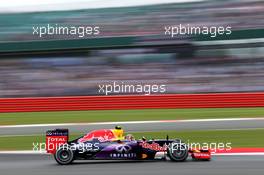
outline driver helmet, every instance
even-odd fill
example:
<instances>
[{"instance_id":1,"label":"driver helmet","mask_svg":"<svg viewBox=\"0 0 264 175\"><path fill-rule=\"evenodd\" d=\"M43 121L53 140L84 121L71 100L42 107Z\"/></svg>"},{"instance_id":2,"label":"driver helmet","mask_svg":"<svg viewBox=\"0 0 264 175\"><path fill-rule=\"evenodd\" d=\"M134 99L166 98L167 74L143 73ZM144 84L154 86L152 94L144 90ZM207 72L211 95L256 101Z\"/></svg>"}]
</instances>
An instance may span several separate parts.
<instances>
[{"instance_id":1,"label":"driver helmet","mask_svg":"<svg viewBox=\"0 0 264 175\"><path fill-rule=\"evenodd\" d=\"M122 140L124 136L123 137L124 131L121 126L117 125L116 127L115 125L115 129L113 131L114 134L117 139Z\"/></svg>"}]
</instances>

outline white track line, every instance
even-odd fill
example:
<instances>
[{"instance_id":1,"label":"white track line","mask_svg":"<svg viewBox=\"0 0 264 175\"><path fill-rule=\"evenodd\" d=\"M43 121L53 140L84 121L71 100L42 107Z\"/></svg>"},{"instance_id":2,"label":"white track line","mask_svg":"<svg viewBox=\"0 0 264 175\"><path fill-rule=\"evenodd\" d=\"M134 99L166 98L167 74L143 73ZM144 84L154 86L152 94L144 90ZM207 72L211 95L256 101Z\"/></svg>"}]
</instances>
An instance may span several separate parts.
<instances>
[{"instance_id":1,"label":"white track line","mask_svg":"<svg viewBox=\"0 0 264 175\"><path fill-rule=\"evenodd\" d=\"M26 150L22 150L20 151L0 151L0 154L47 154L46 151L38 151Z\"/></svg>"},{"instance_id":2,"label":"white track line","mask_svg":"<svg viewBox=\"0 0 264 175\"><path fill-rule=\"evenodd\" d=\"M217 156L233 156L231 155L235 156L237 155L241 156L256 155L264 155L264 152L247 152L243 153L215 153L213 154L212 152L212 155Z\"/></svg>"},{"instance_id":3,"label":"white track line","mask_svg":"<svg viewBox=\"0 0 264 175\"><path fill-rule=\"evenodd\" d=\"M231 121L249 121L264 120L264 118L262 117L260 118L229 118L211 119L199 119L181 120L159 120L141 121L130 121L112 122L103 122L85 123L66 123L48 124L34 124L16 125L0 125L0 128L17 128L36 127L43 127L48 126L46 127L59 126L73 126L80 125L78 126L97 125L106 125L125 124L141 124L160 123L167 123L192 122L212 122Z\"/></svg>"},{"instance_id":4,"label":"white track line","mask_svg":"<svg viewBox=\"0 0 264 175\"><path fill-rule=\"evenodd\" d=\"M264 156L264 152L245 152L243 153L212 153L213 156L246 156L255 155ZM45 155L45 154L47 155L49 154L44 151L38 151L26 150L23 150L19 151L0 151L0 154L27 154L25 155L30 154Z\"/></svg>"}]
</instances>

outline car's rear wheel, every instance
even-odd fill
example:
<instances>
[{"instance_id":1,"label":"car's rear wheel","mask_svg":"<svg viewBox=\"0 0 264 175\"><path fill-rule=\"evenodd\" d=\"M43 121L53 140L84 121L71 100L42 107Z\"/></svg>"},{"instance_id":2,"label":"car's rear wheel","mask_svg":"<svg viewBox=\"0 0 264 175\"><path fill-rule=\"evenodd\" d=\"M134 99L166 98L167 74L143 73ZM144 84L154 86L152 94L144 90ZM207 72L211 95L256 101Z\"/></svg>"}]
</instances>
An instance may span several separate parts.
<instances>
[{"instance_id":1,"label":"car's rear wheel","mask_svg":"<svg viewBox=\"0 0 264 175\"><path fill-rule=\"evenodd\" d=\"M74 153L70 147L69 145L64 145L60 147L56 152L54 156L54 157L58 164L62 165L66 165L72 163L74 159Z\"/></svg>"},{"instance_id":2,"label":"car's rear wheel","mask_svg":"<svg viewBox=\"0 0 264 175\"><path fill-rule=\"evenodd\" d=\"M174 161L181 162L186 160L188 156L188 149L187 145L179 140L178 140L174 142L173 142L169 145L167 150L167 154L170 159L170 160Z\"/></svg>"}]
</instances>

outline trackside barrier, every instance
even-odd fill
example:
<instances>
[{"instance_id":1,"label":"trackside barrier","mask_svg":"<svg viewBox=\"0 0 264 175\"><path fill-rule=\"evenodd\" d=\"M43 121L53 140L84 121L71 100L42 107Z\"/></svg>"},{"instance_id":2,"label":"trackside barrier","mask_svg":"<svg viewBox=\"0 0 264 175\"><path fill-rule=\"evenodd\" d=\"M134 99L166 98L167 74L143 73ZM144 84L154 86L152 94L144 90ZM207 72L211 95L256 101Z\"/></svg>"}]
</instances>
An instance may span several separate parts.
<instances>
[{"instance_id":1,"label":"trackside barrier","mask_svg":"<svg viewBox=\"0 0 264 175\"><path fill-rule=\"evenodd\" d=\"M152 95L148 96L144 95L110 96L82 96L60 97L48 97L26 98L0 98L0 112L29 112L52 111L62 111L85 110L117 110L124 109L122 110L131 109L151 109L158 108L162 109L177 108L219 108L242 107L264 107L264 92L256 92L254 93L222 93L200 94L178 94L156 95Z\"/></svg>"}]
</instances>

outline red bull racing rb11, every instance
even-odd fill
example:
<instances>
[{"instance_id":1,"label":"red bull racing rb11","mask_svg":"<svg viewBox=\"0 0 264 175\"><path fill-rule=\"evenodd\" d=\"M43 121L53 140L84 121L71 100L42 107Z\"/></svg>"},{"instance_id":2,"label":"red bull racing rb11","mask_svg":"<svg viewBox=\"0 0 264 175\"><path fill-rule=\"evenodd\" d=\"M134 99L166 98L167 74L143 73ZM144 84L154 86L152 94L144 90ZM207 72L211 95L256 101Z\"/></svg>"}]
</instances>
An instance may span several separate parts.
<instances>
[{"instance_id":1,"label":"red bull racing rb11","mask_svg":"<svg viewBox=\"0 0 264 175\"><path fill-rule=\"evenodd\" d=\"M211 160L211 154L209 150L195 150L188 148L186 144L179 139L168 139L168 135L166 139L156 139L148 140L144 138L137 140L130 134L123 138L121 138L116 134L114 130L106 129L94 130L83 136L75 139L69 142L69 134L68 129L57 129L53 130L46 131L46 148L47 152L53 154L55 159L58 164L65 165L72 163L75 160L91 160L95 159L108 160L169 160L177 162L181 162L186 160L189 156L196 160Z\"/></svg>"}]
</instances>

